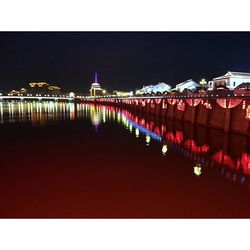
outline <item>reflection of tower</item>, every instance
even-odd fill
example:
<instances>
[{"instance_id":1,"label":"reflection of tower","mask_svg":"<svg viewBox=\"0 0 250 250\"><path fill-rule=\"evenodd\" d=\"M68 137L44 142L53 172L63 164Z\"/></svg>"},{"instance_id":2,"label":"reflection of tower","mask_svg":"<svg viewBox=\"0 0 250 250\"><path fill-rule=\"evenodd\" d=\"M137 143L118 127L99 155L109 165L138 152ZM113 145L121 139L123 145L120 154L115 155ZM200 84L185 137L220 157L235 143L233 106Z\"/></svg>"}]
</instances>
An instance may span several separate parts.
<instances>
[{"instance_id":1,"label":"reflection of tower","mask_svg":"<svg viewBox=\"0 0 250 250\"><path fill-rule=\"evenodd\" d=\"M98 127L101 121L101 115L100 110L97 110L99 109L93 106L91 107L90 108L90 115L91 121L94 126L96 131L98 130Z\"/></svg>"},{"instance_id":2,"label":"reflection of tower","mask_svg":"<svg viewBox=\"0 0 250 250\"><path fill-rule=\"evenodd\" d=\"M90 91L90 96L96 96L101 95L103 94L103 90L101 88L99 83L98 82L98 76L96 72L95 75L94 83L92 83Z\"/></svg>"}]
</instances>

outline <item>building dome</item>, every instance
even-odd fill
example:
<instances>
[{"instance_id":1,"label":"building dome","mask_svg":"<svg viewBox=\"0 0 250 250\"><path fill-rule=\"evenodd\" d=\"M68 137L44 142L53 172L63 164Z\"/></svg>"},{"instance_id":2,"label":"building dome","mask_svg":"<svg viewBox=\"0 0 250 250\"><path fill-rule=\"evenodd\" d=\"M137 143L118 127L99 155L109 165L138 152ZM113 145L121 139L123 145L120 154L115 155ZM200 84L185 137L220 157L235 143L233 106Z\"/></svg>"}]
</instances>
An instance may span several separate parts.
<instances>
[{"instance_id":1,"label":"building dome","mask_svg":"<svg viewBox=\"0 0 250 250\"><path fill-rule=\"evenodd\" d=\"M98 84L98 80L97 73L95 73L95 78L94 83L91 84L90 92L90 96L94 96L103 95L103 89L101 88L99 82Z\"/></svg>"}]
</instances>

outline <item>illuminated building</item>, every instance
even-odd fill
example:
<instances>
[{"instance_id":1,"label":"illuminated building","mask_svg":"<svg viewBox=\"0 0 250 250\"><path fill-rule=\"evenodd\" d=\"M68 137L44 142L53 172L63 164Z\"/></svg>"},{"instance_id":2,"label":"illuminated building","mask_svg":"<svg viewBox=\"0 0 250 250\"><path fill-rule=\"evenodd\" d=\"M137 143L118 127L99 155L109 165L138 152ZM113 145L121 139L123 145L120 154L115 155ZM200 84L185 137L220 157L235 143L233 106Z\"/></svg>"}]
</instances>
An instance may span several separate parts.
<instances>
[{"instance_id":1,"label":"illuminated building","mask_svg":"<svg viewBox=\"0 0 250 250\"><path fill-rule=\"evenodd\" d=\"M200 85L195 82L191 79L187 80L181 83L177 84L175 89L180 92L182 92L186 89L188 89L192 91L193 91L198 87L200 87Z\"/></svg>"},{"instance_id":2,"label":"illuminated building","mask_svg":"<svg viewBox=\"0 0 250 250\"><path fill-rule=\"evenodd\" d=\"M9 93L12 95L29 94L46 94L51 95L53 94L58 95L60 94L61 88L57 86L48 84L49 83L43 82L31 82L33 83L29 83L29 86L25 88L21 88L20 90L13 90Z\"/></svg>"},{"instance_id":3,"label":"illuminated building","mask_svg":"<svg viewBox=\"0 0 250 250\"><path fill-rule=\"evenodd\" d=\"M120 91L116 91L118 90L114 91L113 92L114 95L123 97L124 95L124 97L129 96L133 96L133 91L128 92Z\"/></svg>"},{"instance_id":4,"label":"illuminated building","mask_svg":"<svg viewBox=\"0 0 250 250\"><path fill-rule=\"evenodd\" d=\"M164 94L166 92L170 92L171 88L171 86L163 82L159 82L159 83L155 85L151 85L143 86L143 88L138 90L136 90L136 95L149 94Z\"/></svg>"},{"instance_id":5,"label":"illuminated building","mask_svg":"<svg viewBox=\"0 0 250 250\"><path fill-rule=\"evenodd\" d=\"M12 95L16 95L20 94L20 91L16 90L14 90L14 89L10 91L11 96Z\"/></svg>"},{"instance_id":6,"label":"illuminated building","mask_svg":"<svg viewBox=\"0 0 250 250\"><path fill-rule=\"evenodd\" d=\"M61 91L60 87L56 86L51 86L51 84L48 88L49 92L55 94L60 94L60 89Z\"/></svg>"},{"instance_id":7,"label":"illuminated building","mask_svg":"<svg viewBox=\"0 0 250 250\"><path fill-rule=\"evenodd\" d=\"M31 82L33 83L29 83L29 88L28 92L32 93L41 94L46 94L48 91L49 84L45 82Z\"/></svg>"},{"instance_id":8,"label":"illuminated building","mask_svg":"<svg viewBox=\"0 0 250 250\"><path fill-rule=\"evenodd\" d=\"M153 93L155 94L160 93L162 94L166 92L170 92L171 88L171 86L163 82L159 82L159 83L153 86Z\"/></svg>"},{"instance_id":9,"label":"illuminated building","mask_svg":"<svg viewBox=\"0 0 250 250\"><path fill-rule=\"evenodd\" d=\"M213 79L212 81L209 81L209 87L213 89L217 88L218 87L227 87L227 88L232 90L234 89L241 84L250 82L250 73L238 72L234 72L228 71L225 75L214 78Z\"/></svg>"},{"instance_id":10,"label":"illuminated building","mask_svg":"<svg viewBox=\"0 0 250 250\"><path fill-rule=\"evenodd\" d=\"M43 82L33 82L28 85L30 86L28 92L32 93L41 94L60 94L60 87L53 85L54 86L47 84L49 83Z\"/></svg>"},{"instance_id":11,"label":"illuminated building","mask_svg":"<svg viewBox=\"0 0 250 250\"><path fill-rule=\"evenodd\" d=\"M21 88L20 91L20 92L24 94L28 91L24 88Z\"/></svg>"},{"instance_id":12,"label":"illuminated building","mask_svg":"<svg viewBox=\"0 0 250 250\"><path fill-rule=\"evenodd\" d=\"M90 91L90 96L100 96L105 95L106 91L101 88L99 83L98 82L98 77L96 72L95 74L95 78L94 83L92 83Z\"/></svg>"}]
</instances>

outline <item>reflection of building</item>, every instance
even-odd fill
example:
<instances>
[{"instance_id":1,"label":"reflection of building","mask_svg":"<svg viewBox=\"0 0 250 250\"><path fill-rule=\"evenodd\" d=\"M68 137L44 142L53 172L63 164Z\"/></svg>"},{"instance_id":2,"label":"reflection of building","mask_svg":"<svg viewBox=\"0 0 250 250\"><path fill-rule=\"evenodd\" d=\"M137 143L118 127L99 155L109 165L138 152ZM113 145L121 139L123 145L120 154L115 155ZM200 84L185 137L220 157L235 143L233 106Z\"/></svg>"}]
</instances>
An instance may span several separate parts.
<instances>
[{"instance_id":1,"label":"reflection of building","mask_svg":"<svg viewBox=\"0 0 250 250\"><path fill-rule=\"evenodd\" d=\"M214 78L213 80L209 82L209 87L212 88L216 88L222 86L226 87L232 90L232 89L236 88L239 84L250 82L250 73L238 72L232 72L228 71L225 75L218 77Z\"/></svg>"},{"instance_id":2,"label":"reflection of building","mask_svg":"<svg viewBox=\"0 0 250 250\"><path fill-rule=\"evenodd\" d=\"M181 83L177 84L175 89L180 92L182 92L186 89L188 89L192 91L196 89L198 87L200 87L200 85L195 82L191 79L187 80Z\"/></svg>"},{"instance_id":3,"label":"reflection of building","mask_svg":"<svg viewBox=\"0 0 250 250\"><path fill-rule=\"evenodd\" d=\"M107 92L101 88L99 82L98 84L98 80L97 73L95 73L95 79L94 83L92 83L90 91L90 96L100 96L105 94Z\"/></svg>"},{"instance_id":4,"label":"reflection of building","mask_svg":"<svg viewBox=\"0 0 250 250\"><path fill-rule=\"evenodd\" d=\"M90 107L90 115L91 121L94 126L97 132L99 124L101 123L102 119L101 111L99 107L91 106Z\"/></svg>"}]
</instances>

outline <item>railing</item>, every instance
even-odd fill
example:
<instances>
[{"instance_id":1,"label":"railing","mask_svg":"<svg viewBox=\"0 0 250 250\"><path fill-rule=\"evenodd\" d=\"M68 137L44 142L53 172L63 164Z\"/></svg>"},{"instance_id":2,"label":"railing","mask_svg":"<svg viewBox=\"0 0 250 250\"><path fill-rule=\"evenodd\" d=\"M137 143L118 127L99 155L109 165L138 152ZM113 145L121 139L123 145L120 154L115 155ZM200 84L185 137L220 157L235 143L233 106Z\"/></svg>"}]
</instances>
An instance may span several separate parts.
<instances>
[{"instance_id":1,"label":"railing","mask_svg":"<svg viewBox=\"0 0 250 250\"><path fill-rule=\"evenodd\" d=\"M133 99L217 99L224 98L222 99L233 98L250 98L250 91L248 90L237 89L233 91L211 91L207 92L191 93L186 94L180 93L170 94L166 95L144 96L133 96L123 97L115 96L111 96L83 97L78 97L78 99L85 100L85 101L92 100L101 100L99 101L110 99L115 99L119 100L128 99L126 100Z\"/></svg>"},{"instance_id":2,"label":"railing","mask_svg":"<svg viewBox=\"0 0 250 250\"><path fill-rule=\"evenodd\" d=\"M15 99L20 100L40 100L38 101L45 100L51 100L55 101L60 100L66 100L71 101L75 99L73 97L65 96L56 95L56 96L34 95L24 95L20 96L8 95L0 95L0 100L11 100Z\"/></svg>"}]
</instances>

